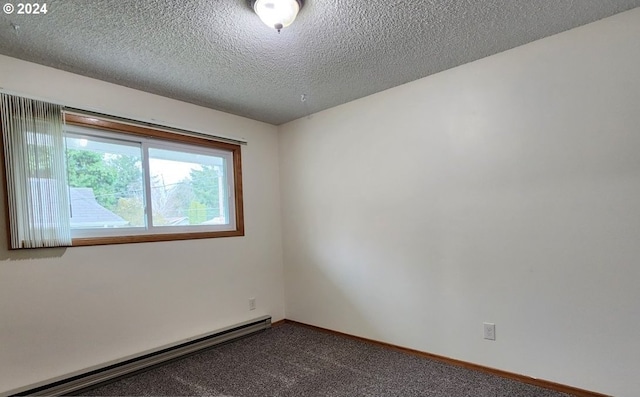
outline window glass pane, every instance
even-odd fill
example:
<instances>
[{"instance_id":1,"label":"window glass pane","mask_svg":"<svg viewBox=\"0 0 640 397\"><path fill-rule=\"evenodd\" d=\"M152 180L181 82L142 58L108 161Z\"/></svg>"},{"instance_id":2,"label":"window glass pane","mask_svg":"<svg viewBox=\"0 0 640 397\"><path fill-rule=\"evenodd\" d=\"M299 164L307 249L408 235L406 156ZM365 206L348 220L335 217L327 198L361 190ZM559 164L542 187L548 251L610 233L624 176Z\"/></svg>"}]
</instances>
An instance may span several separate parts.
<instances>
[{"instance_id":1,"label":"window glass pane","mask_svg":"<svg viewBox=\"0 0 640 397\"><path fill-rule=\"evenodd\" d=\"M228 204L225 171L225 158L221 156L206 155L193 152L167 149L149 148L149 164L151 184L151 196L153 213L152 220L153 226L217 225L229 225Z\"/></svg>"},{"instance_id":2,"label":"window glass pane","mask_svg":"<svg viewBox=\"0 0 640 397\"><path fill-rule=\"evenodd\" d=\"M71 229L145 227L142 163L142 153L140 145L97 137L66 135L66 156L71 206Z\"/></svg>"}]
</instances>

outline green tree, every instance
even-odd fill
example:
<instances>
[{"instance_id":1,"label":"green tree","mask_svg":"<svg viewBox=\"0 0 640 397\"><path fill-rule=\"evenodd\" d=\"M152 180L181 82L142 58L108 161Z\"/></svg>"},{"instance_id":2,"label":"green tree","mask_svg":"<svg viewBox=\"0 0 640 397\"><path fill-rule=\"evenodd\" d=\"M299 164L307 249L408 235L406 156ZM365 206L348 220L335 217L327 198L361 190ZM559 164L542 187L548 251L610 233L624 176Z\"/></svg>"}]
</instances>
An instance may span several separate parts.
<instances>
[{"instance_id":1,"label":"green tree","mask_svg":"<svg viewBox=\"0 0 640 397\"><path fill-rule=\"evenodd\" d=\"M201 203L193 200L190 204L188 212L189 224L192 225L197 225L202 223L207 220L207 210L205 205Z\"/></svg>"},{"instance_id":2,"label":"green tree","mask_svg":"<svg viewBox=\"0 0 640 397\"><path fill-rule=\"evenodd\" d=\"M206 207L206 211L207 219L209 219L220 216L219 205L219 192L218 171L212 166L202 166L202 170L191 170L190 175L195 201L204 204Z\"/></svg>"},{"instance_id":3,"label":"green tree","mask_svg":"<svg viewBox=\"0 0 640 397\"><path fill-rule=\"evenodd\" d=\"M113 212L129 222L129 225L132 226L140 227L145 225L144 212L144 206L141 200L134 198L120 198L116 207Z\"/></svg>"},{"instance_id":4,"label":"green tree","mask_svg":"<svg viewBox=\"0 0 640 397\"><path fill-rule=\"evenodd\" d=\"M99 204L117 214L135 226L140 225L140 214L143 210L143 199L140 160L134 156L119 155L107 157L103 154L89 150L67 149L67 166L69 186L74 187L91 188Z\"/></svg>"},{"instance_id":5,"label":"green tree","mask_svg":"<svg viewBox=\"0 0 640 397\"><path fill-rule=\"evenodd\" d=\"M170 195L170 200L172 212L176 216L189 216L189 209L193 201L196 201L190 178L185 178L173 186ZM206 208L205 210L205 217L206 215Z\"/></svg>"},{"instance_id":6,"label":"green tree","mask_svg":"<svg viewBox=\"0 0 640 397\"><path fill-rule=\"evenodd\" d=\"M68 180L70 187L79 187L92 188L97 201L103 206L109 209L114 209L117 203L117 198L115 194L114 185L117 178L117 172L112 168L107 166L102 155L99 153L85 150L69 149L67 152L67 160Z\"/></svg>"},{"instance_id":7,"label":"green tree","mask_svg":"<svg viewBox=\"0 0 640 397\"><path fill-rule=\"evenodd\" d=\"M119 155L106 160L106 165L115 171L116 177L113 186L114 191L120 198L125 197L137 197L142 199L142 172L139 158L133 156Z\"/></svg>"},{"instance_id":8,"label":"green tree","mask_svg":"<svg viewBox=\"0 0 640 397\"><path fill-rule=\"evenodd\" d=\"M29 164L29 175L32 177L46 178L51 177L51 169L54 163L54 160L52 154L52 147L43 144L29 143L27 146L27 153Z\"/></svg>"}]
</instances>

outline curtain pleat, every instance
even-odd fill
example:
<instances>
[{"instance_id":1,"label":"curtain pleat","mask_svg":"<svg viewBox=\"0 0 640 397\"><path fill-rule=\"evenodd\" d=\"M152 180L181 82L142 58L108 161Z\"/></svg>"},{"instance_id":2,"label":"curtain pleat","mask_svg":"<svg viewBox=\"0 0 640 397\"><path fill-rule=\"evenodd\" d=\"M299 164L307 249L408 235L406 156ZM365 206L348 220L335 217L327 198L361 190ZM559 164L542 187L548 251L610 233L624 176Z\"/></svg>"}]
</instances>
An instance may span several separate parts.
<instances>
[{"instance_id":1,"label":"curtain pleat","mask_svg":"<svg viewBox=\"0 0 640 397\"><path fill-rule=\"evenodd\" d=\"M5 94L1 94L0 113L6 170L11 249L67 246L71 245L70 212L65 161L65 153L62 106Z\"/></svg>"}]
</instances>

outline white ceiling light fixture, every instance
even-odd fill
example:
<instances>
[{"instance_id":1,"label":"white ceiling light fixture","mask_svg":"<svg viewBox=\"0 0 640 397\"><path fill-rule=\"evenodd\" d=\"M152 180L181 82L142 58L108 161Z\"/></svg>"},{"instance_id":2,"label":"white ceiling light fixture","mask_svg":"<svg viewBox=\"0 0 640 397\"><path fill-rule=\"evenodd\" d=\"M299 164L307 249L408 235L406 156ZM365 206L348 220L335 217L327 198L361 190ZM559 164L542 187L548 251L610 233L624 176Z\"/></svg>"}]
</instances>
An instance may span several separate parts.
<instances>
[{"instance_id":1,"label":"white ceiling light fixture","mask_svg":"<svg viewBox=\"0 0 640 397\"><path fill-rule=\"evenodd\" d=\"M268 26L275 29L279 32L282 29L290 25L295 19L304 2L303 0L250 0L250 5L263 22Z\"/></svg>"}]
</instances>

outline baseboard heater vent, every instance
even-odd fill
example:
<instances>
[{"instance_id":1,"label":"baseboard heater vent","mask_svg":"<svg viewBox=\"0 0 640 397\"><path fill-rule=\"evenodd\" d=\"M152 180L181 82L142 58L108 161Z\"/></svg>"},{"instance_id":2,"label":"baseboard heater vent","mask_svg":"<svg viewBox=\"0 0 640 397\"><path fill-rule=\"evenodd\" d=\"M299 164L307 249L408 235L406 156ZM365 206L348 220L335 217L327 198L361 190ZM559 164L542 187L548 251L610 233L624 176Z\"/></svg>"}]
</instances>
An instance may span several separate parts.
<instances>
[{"instance_id":1,"label":"baseboard heater vent","mask_svg":"<svg viewBox=\"0 0 640 397\"><path fill-rule=\"evenodd\" d=\"M271 326L271 316L265 316L216 331L212 333L198 336L158 348L153 351L143 353L138 356L127 358L122 361L114 363L108 363L100 368L92 369L80 374L72 374L63 379L47 381L44 385L27 387L22 390L15 390L9 394L15 396L54 396L67 395L114 379L194 353L204 349L264 330Z\"/></svg>"}]
</instances>

